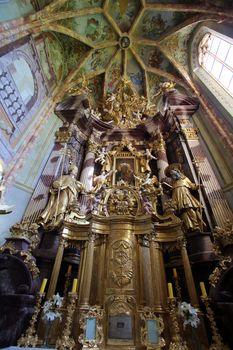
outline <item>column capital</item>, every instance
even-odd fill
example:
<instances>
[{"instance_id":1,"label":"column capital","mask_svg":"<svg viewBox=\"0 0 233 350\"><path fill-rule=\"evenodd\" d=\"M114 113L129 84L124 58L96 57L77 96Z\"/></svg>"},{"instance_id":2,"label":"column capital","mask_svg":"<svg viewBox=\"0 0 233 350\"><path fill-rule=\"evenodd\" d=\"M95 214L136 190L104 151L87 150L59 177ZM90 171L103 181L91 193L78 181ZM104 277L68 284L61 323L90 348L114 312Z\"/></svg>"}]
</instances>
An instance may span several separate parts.
<instances>
[{"instance_id":1,"label":"column capital","mask_svg":"<svg viewBox=\"0 0 233 350\"><path fill-rule=\"evenodd\" d=\"M88 233L88 239L89 243L94 243L99 236L99 235L91 231L91 232Z\"/></svg>"},{"instance_id":2,"label":"column capital","mask_svg":"<svg viewBox=\"0 0 233 350\"><path fill-rule=\"evenodd\" d=\"M157 234L154 232L152 232L149 236L148 234L148 239L150 243L150 247L153 243L153 247L157 248L155 249L160 249L160 244L157 240Z\"/></svg>"},{"instance_id":3,"label":"column capital","mask_svg":"<svg viewBox=\"0 0 233 350\"><path fill-rule=\"evenodd\" d=\"M99 148L99 146L94 140L90 139L89 139L87 143L88 147L88 148L87 152L91 152L96 153Z\"/></svg>"},{"instance_id":4,"label":"column capital","mask_svg":"<svg viewBox=\"0 0 233 350\"><path fill-rule=\"evenodd\" d=\"M62 236L60 236L59 241L59 247L61 247L66 248L68 245L67 239Z\"/></svg>"},{"instance_id":5,"label":"column capital","mask_svg":"<svg viewBox=\"0 0 233 350\"><path fill-rule=\"evenodd\" d=\"M186 248L187 242L186 238L183 236L184 237L180 237L177 239L177 243L176 244L179 249Z\"/></svg>"}]
</instances>

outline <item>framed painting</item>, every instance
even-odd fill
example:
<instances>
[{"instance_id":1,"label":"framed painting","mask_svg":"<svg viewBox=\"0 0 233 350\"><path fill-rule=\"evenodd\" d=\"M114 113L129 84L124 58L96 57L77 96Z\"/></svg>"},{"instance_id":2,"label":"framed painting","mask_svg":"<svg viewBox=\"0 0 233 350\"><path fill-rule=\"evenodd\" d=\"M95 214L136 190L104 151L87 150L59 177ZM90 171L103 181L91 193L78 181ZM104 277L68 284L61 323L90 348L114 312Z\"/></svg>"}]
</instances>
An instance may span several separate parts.
<instances>
[{"instance_id":1,"label":"framed painting","mask_svg":"<svg viewBox=\"0 0 233 350\"><path fill-rule=\"evenodd\" d=\"M113 185L129 185L134 186L135 184L135 179L133 175L137 173L136 169L136 166L135 157L131 156L128 152L123 152L119 154L117 154L114 158L114 164L113 168L115 171L113 177Z\"/></svg>"}]
</instances>

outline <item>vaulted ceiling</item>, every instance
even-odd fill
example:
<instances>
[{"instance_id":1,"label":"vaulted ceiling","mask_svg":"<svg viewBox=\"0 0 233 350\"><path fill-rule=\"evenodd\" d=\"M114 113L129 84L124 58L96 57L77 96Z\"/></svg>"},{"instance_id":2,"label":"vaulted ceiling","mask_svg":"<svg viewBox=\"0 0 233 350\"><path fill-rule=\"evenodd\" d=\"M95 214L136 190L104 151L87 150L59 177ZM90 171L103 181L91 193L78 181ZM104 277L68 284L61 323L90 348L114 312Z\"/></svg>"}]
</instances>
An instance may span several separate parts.
<instances>
[{"instance_id":1,"label":"vaulted ceiling","mask_svg":"<svg viewBox=\"0 0 233 350\"><path fill-rule=\"evenodd\" d=\"M131 81L134 88L140 95L144 95L150 99L158 92L160 83L164 81L173 81L184 88L188 88L188 54L190 37L198 24L208 19L219 20L219 15L225 16L227 12L223 13L217 6L212 4L208 7L207 0L204 4L201 0L145 0L69 0L67 1L60 1L59 14L48 24L46 36L48 52L54 64L54 69L58 79L63 80L70 75L69 86L73 94L79 91L81 78L86 77L94 100L114 91L121 76L127 77Z\"/></svg>"}]
</instances>

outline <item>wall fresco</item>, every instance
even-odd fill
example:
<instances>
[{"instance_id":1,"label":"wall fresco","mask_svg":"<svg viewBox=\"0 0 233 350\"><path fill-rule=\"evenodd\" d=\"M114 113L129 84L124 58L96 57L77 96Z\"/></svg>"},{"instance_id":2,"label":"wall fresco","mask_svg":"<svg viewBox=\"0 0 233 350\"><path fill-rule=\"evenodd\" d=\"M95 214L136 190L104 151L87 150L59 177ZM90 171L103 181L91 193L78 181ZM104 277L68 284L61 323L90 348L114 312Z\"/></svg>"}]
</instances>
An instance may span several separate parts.
<instances>
[{"instance_id":1,"label":"wall fresco","mask_svg":"<svg viewBox=\"0 0 233 350\"><path fill-rule=\"evenodd\" d=\"M156 47L141 45L136 45L135 48L137 52L144 62L146 66L154 68L165 69L165 71L168 67L170 63L168 60L160 50Z\"/></svg>"},{"instance_id":2,"label":"wall fresco","mask_svg":"<svg viewBox=\"0 0 233 350\"><path fill-rule=\"evenodd\" d=\"M0 154L6 162L10 161L21 145L23 141L23 135L29 132L31 125L35 119L35 114L39 109L45 97L48 93L48 87L44 78L35 46L32 39L26 38L22 44L17 47L17 43L15 43L15 50L8 52L2 49L0 53L1 57L0 74L0 104L3 117L0 132L4 136L0 138Z\"/></svg>"},{"instance_id":3,"label":"wall fresco","mask_svg":"<svg viewBox=\"0 0 233 350\"><path fill-rule=\"evenodd\" d=\"M104 78L104 74L102 74L100 75L95 77L89 80L88 85L88 87L91 91L91 96L95 96L96 97L91 99L90 102L93 107L93 108L98 107L99 102L102 101L103 95Z\"/></svg>"},{"instance_id":4,"label":"wall fresco","mask_svg":"<svg viewBox=\"0 0 233 350\"><path fill-rule=\"evenodd\" d=\"M93 71L94 70L98 70L105 69L107 66L110 60L113 56L115 53L117 49L116 47L109 47L104 49L98 50L93 50L92 54L89 56L82 66L80 70L80 73L85 73L85 72L89 73Z\"/></svg>"},{"instance_id":5,"label":"wall fresco","mask_svg":"<svg viewBox=\"0 0 233 350\"><path fill-rule=\"evenodd\" d=\"M105 90L106 94L110 93L114 91L119 81L119 76L121 76L122 70L122 54L120 50L115 57L108 71L108 74L106 74L105 81Z\"/></svg>"},{"instance_id":6,"label":"wall fresco","mask_svg":"<svg viewBox=\"0 0 233 350\"><path fill-rule=\"evenodd\" d=\"M77 40L73 38L60 33L56 33L56 36L62 47L62 54L63 52L62 62L60 62L63 66L63 76L67 76L71 70L75 67L77 67L80 61L88 50L90 50L90 47L81 42L77 42Z\"/></svg>"},{"instance_id":7,"label":"wall fresco","mask_svg":"<svg viewBox=\"0 0 233 350\"><path fill-rule=\"evenodd\" d=\"M189 25L182 29L171 35L167 38L163 40L160 44L164 51L168 52L170 56L174 57L177 62L184 68L188 71L188 45L191 33L197 24L198 23L194 23L190 25Z\"/></svg>"},{"instance_id":8,"label":"wall fresco","mask_svg":"<svg viewBox=\"0 0 233 350\"><path fill-rule=\"evenodd\" d=\"M133 56L129 51L127 54L127 73L133 84L135 88L140 94L144 94L144 75L143 71Z\"/></svg>"},{"instance_id":9,"label":"wall fresco","mask_svg":"<svg viewBox=\"0 0 233 350\"><path fill-rule=\"evenodd\" d=\"M108 9L109 13L112 17L117 23L123 33L128 32L131 27L133 22L137 15L140 9L140 1L138 0L129 0L127 4L127 1L114 1L108 5Z\"/></svg>"},{"instance_id":10,"label":"wall fresco","mask_svg":"<svg viewBox=\"0 0 233 350\"><path fill-rule=\"evenodd\" d=\"M171 28L177 25L187 19L190 15L185 15L179 12L172 12L152 11L146 10L141 18L139 23L134 32L137 36L149 39L154 40L160 37L161 34L165 34Z\"/></svg>"},{"instance_id":11,"label":"wall fresco","mask_svg":"<svg viewBox=\"0 0 233 350\"><path fill-rule=\"evenodd\" d=\"M105 18L102 14L85 15L80 17L59 21L59 24L63 25L76 32L92 43L96 43L109 40L117 40L117 35L113 29Z\"/></svg>"},{"instance_id":12,"label":"wall fresco","mask_svg":"<svg viewBox=\"0 0 233 350\"><path fill-rule=\"evenodd\" d=\"M68 0L67 4L65 5L69 8L75 9L84 8L98 7L102 7L103 3L103 0Z\"/></svg>"},{"instance_id":13,"label":"wall fresco","mask_svg":"<svg viewBox=\"0 0 233 350\"><path fill-rule=\"evenodd\" d=\"M162 82L166 81L166 79L153 73L149 72L147 73L147 77L149 88L149 96L151 101L155 102L155 100L154 96L157 95L159 90L160 90L160 86L159 86Z\"/></svg>"},{"instance_id":14,"label":"wall fresco","mask_svg":"<svg viewBox=\"0 0 233 350\"><path fill-rule=\"evenodd\" d=\"M39 37L35 37L34 40L39 59L44 75L45 79L46 78L49 88L51 88L54 86L55 80L55 76L52 66L53 68L53 65L51 61L50 63L49 57L48 50L43 36L37 36Z\"/></svg>"}]
</instances>

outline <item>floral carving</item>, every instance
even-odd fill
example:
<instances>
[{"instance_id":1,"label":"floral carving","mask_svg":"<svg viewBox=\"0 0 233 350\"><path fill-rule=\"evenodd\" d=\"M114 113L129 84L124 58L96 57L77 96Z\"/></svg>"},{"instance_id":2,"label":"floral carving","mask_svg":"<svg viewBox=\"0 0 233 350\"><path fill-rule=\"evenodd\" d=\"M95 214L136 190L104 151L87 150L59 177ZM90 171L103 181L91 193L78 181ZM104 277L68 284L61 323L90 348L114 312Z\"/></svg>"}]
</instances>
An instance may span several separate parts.
<instances>
[{"instance_id":1,"label":"floral carving","mask_svg":"<svg viewBox=\"0 0 233 350\"><path fill-rule=\"evenodd\" d=\"M113 282L113 283L119 287L122 287L127 285L130 284L133 276L133 268L132 253L132 249L131 245L126 241L120 240L115 242L112 246L112 252L111 250L112 255L110 271L110 275Z\"/></svg>"}]
</instances>

